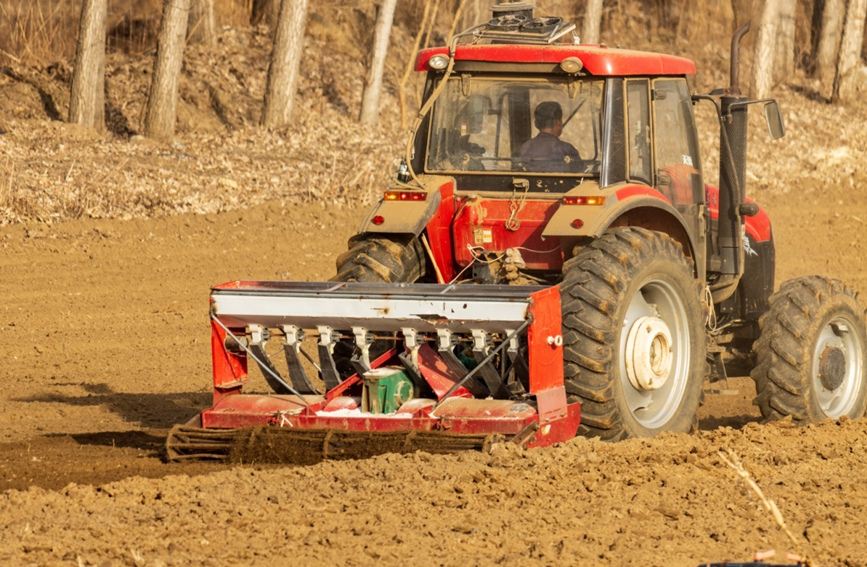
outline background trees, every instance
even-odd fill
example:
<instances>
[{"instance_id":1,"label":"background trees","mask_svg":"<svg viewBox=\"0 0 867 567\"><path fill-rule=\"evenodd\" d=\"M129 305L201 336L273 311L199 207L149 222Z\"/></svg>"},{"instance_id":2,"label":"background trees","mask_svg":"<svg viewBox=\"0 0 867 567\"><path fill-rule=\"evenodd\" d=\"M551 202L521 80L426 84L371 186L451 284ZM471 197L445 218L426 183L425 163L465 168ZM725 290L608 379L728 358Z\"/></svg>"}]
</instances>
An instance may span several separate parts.
<instances>
[{"instance_id":1,"label":"background trees","mask_svg":"<svg viewBox=\"0 0 867 567\"><path fill-rule=\"evenodd\" d=\"M360 121L365 124L373 125L379 116L379 105L382 88L383 73L397 0L383 0L379 7L374 35L374 42L371 61L361 105Z\"/></svg>"},{"instance_id":2,"label":"background trees","mask_svg":"<svg viewBox=\"0 0 867 567\"><path fill-rule=\"evenodd\" d=\"M188 24L189 28L188 34L190 42L204 44L210 47L214 46L216 42L217 27L214 0L192 0L190 15Z\"/></svg>"},{"instance_id":3,"label":"background trees","mask_svg":"<svg viewBox=\"0 0 867 567\"><path fill-rule=\"evenodd\" d=\"M722 58L699 66L701 73L726 74L727 34L748 19L753 19L754 31L745 38L741 74L751 77L750 92L757 97L768 97L788 82L814 77L817 95L839 103L852 99L860 88L867 0L732 0L723 3L650 0L586 0L577 4L561 0L538 0L538 14L559 14L580 24L582 42L630 46L648 32L657 49L700 58L709 32ZM153 78L143 123L145 134L162 139L173 134L185 40L214 47L220 25L267 25L275 30L261 118L262 125L282 125L289 122L303 58L305 29L310 9L306 0L162 0L163 12L157 45L146 46L147 34L143 35L136 52L143 54L156 47ZM333 15L355 9L361 20L353 36L346 39L366 55L360 72L365 78L357 106L348 110L366 124L377 123L384 84L391 79L399 95L403 116L407 100L418 90L417 75L403 71L412 67L416 47L442 45L452 33L487 20L490 6L483 0L407 0L398 6L397 0L382 0L376 5L368 4L351 8L313 5L317 24L328 26ZM78 27L68 112L68 121L99 129L104 126L104 61L107 25L112 39L122 27L132 32L144 25L138 15L106 14L107 0L77 0L83 7L76 15ZM29 14L0 18L0 54L35 54L32 42L44 39L46 48L62 51L62 28L32 10ZM345 90L349 78L325 86ZM36 0L30 5L38 7L56 0ZM391 29L396 17L400 30ZM386 60L393 73L388 78ZM38 29L50 30L40 37Z\"/></svg>"},{"instance_id":4,"label":"background trees","mask_svg":"<svg viewBox=\"0 0 867 567\"><path fill-rule=\"evenodd\" d=\"M174 132L178 101L178 89L191 0L165 0L158 39L156 56L144 123L144 132L146 136L159 139L169 139Z\"/></svg>"},{"instance_id":5,"label":"background trees","mask_svg":"<svg viewBox=\"0 0 867 567\"><path fill-rule=\"evenodd\" d=\"M603 0L587 0L586 4L586 8L581 37L582 42L593 44L600 42L600 31L602 18Z\"/></svg>"},{"instance_id":6,"label":"background trees","mask_svg":"<svg viewBox=\"0 0 867 567\"><path fill-rule=\"evenodd\" d=\"M263 126L282 126L289 123L294 100L304 42L304 33L307 16L308 0L284 0L280 11L268 73L267 84L264 102L264 109L261 122Z\"/></svg>"},{"instance_id":7,"label":"background trees","mask_svg":"<svg viewBox=\"0 0 867 567\"><path fill-rule=\"evenodd\" d=\"M837 62L832 98L836 101L847 101L855 95L857 85L856 78L856 71L861 65L861 54L863 42L865 19L867 15L867 0L849 0L844 22L843 32Z\"/></svg>"},{"instance_id":8,"label":"background trees","mask_svg":"<svg viewBox=\"0 0 867 567\"><path fill-rule=\"evenodd\" d=\"M69 122L101 130L105 127L104 104L105 56L107 0L85 0L81 12L78 43L70 95Z\"/></svg>"}]
</instances>

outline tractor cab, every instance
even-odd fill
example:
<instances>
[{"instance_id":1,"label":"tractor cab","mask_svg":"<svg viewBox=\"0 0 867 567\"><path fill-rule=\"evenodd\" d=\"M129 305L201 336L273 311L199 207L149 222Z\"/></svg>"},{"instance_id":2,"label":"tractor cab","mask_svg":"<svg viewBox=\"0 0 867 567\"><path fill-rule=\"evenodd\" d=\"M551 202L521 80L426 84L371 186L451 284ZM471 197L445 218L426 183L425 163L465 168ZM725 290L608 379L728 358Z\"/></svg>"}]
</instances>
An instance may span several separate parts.
<instances>
[{"instance_id":1,"label":"tractor cab","mask_svg":"<svg viewBox=\"0 0 867 567\"><path fill-rule=\"evenodd\" d=\"M530 193L564 193L591 180L601 188L623 182L655 188L674 206L688 206L704 200L697 138L690 95L685 77L599 77L576 74L545 75L479 72L450 77L433 105L427 136L419 143L425 157L420 168L424 173L455 176L458 190L511 191L514 176L531 177ZM552 118L552 108L560 131L554 136L543 120ZM536 151L531 147L536 140L548 137L553 143L539 143ZM434 73L430 80L435 89L443 78Z\"/></svg>"}]
</instances>

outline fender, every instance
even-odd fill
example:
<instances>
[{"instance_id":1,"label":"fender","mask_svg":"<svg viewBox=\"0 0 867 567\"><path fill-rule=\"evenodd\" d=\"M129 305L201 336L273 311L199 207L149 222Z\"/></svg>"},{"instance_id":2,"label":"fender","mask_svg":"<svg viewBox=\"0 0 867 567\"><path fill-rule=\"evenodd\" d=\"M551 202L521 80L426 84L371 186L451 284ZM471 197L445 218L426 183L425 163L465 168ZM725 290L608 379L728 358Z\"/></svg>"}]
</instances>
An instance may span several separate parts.
<instances>
[{"instance_id":1,"label":"fender","mask_svg":"<svg viewBox=\"0 0 867 567\"><path fill-rule=\"evenodd\" d=\"M770 219L766 211L760 207L758 212L755 216L749 217L744 217L744 225L746 233L750 235L756 243L772 241L772 227ZM705 187L707 205L710 217L713 221L719 219L719 188L707 184ZM746 197L745 202L750 203L756 203L751 197Z\"/></svg>"},{"instance_id":2,"label":"fender","mask_svg":"<svg viewBox=\"0 0 867 567\"><path fill-rule=\"evenodd\" d=\"M449 199L453 193L455 184L454 178L443 176L424 176L421 190L425 195L425 201L403 201L382 199L377 206L372 209L361 225L358 233L412 234L418 237L439 209L442 202ZM389 191L419 192L419 190L405 186L393 186ZM379 217L379 224L373 221Z\"/></svg>"},{"instance_id":3,"label":"fender","mask_svg":"<svg viewBox=\"0 0 867 567\"><path fill-rule=\"evenodd\" d=\"M661 193L650 187L623 183L610 186L600 191L596 184L586 183L564 194L564 198L585 196L590 197L605 197L605 204L601 206L587 205L573 205L561 204L543 232L544 237L552 236L576 238L581 237L595 238L601 235L618 220L628 213L639 209L652 210L656 213L663 215L666 220L674 221L683 232L685 241L681 243L689 254L694 257L695 243L681 215ZM580 226L576 226L575 220L581 220Z\"/></svg>"}]
</instances>

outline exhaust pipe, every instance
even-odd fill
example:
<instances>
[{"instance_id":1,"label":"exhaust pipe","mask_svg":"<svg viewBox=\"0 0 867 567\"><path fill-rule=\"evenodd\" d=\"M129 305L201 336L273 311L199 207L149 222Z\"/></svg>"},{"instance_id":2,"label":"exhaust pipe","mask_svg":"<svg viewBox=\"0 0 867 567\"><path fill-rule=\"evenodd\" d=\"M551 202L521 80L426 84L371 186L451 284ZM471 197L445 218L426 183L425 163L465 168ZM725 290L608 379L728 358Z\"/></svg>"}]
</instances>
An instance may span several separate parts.
<instances>
[{"instance_id":1,"label":"exhaust pipe","mask_svg":"<svg viewBox=\"0 0 867 567\"><path fill-rule=\"evenodd\" d=\"M748 99L741 92L739 82L739 60L740 42L750 28L749 20L737 30L732 38L731 51L731 84L727 93L720 98L721 119L720 146L719 237L720 252L722 261L721 270L723 278L714 288L714 301L719 303L733 294L744 271L744 243L742 207L745 203L746 165L748 115L746 103Z\"/></svg>"}]
</instances>

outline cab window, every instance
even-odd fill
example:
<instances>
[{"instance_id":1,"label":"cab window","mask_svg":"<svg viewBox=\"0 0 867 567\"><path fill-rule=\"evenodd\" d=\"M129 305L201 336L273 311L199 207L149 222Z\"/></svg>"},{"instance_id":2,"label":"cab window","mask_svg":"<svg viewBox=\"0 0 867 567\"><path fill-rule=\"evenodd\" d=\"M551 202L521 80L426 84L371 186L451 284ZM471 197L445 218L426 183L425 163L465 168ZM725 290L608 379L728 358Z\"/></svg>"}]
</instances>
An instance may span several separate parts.
<instances>
[{"instance_id":1,"label":"cab window","mask_svg":"<svg viewBox=\"0 0 867 567\"><path fill-rule=\"evenodd\" d=\"M649 81L645 79L633 79L626 82L627 128L627 142L629 151L628 168L628 176L630 180L641 182L648 185L653 185L652 171L651 132L649 94Z\"/></svg>"},{"instance_id":2,"label":"cab window","mask_svg":"<svg viewBox=\"0 0 867 567\"><path fill-rule=\"evenodd\" d=\"M688 88L685 80L678 78L657 79L653 83L653 104L657 178L657 187L674 205L687 205L701 202L702 189L697 138Z\"/></svg>"}]
</instances>

